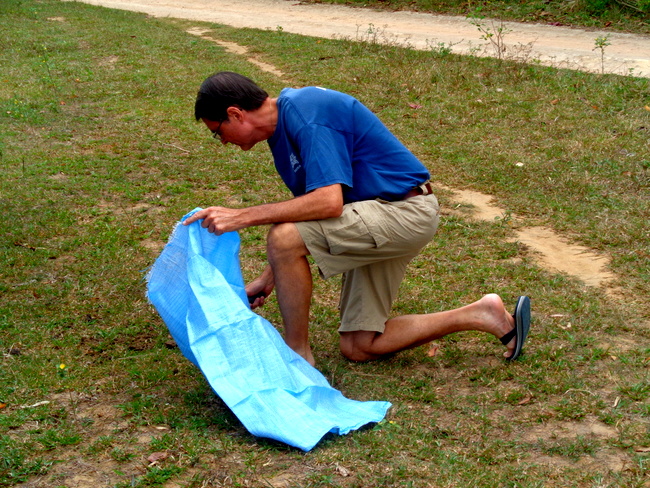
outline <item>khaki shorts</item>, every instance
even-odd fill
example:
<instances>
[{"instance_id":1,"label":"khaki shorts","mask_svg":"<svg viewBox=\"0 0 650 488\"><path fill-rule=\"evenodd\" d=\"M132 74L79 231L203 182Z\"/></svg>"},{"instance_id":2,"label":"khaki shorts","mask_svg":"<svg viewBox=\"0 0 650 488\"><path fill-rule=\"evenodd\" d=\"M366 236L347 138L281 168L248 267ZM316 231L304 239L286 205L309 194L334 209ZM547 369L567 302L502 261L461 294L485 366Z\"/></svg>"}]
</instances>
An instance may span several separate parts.
<instances>
[{"instance_id":1,"label":"khaki shorts","mask_svg":"<svg viewBox=\"0 0 650 488\"><path fill-rule=\"evenodd\" d=\"M361 330L383 332L394 300L404 276L407 265L434 236L439 222L439 206L434 194L429 194L394 202L375 200L356 202L344 205L343 214L337 218L315 221L297 222L296 225L305 244L324 278L328 278L338 274L343 274L340 304L341 322L338 332L348 332Z\"/></svg>"}]
</instances>

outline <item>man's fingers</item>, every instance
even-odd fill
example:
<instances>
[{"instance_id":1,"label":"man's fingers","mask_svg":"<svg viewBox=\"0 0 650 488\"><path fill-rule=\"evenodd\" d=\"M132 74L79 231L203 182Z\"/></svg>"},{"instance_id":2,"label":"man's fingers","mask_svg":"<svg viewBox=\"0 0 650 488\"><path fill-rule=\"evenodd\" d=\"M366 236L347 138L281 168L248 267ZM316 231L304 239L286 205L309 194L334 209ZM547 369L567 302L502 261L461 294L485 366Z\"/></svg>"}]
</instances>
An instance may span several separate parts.
<instances>
[{"instance_id":1,"label":"man's fingers","mask_svg":"<svg viewBox=\"0 0 650 488\"><path fill-rule=\"evenodd\" d=\"M266 297L266 295L263 290L259 292L252 295L248 295L248 300L250 304L254 303L257 299Z\"/></svg>"},{"instance_id":2,"label":"man's fingers","mask_svg":"<svg viewBox=\"0 0 650 488\"><path fill-rule=\"evenodd\" d=\"M185 220L183 222L184 225L188 225L194 222L203 218L203 214L202 211L200 211L195 213L189 217Z\"/></svg>"},{"instance_id":3,"label":"man's fingers","mask_svg":"<svg viewBox=\"0 0 650 488\"><path fill-rule=\"evenodd\" d=\"M251 303L250 304L251 309L255 309L264 305L266 296L265 298L264 296L261 297L256 299Z\"/></svg>"}]
</instances>

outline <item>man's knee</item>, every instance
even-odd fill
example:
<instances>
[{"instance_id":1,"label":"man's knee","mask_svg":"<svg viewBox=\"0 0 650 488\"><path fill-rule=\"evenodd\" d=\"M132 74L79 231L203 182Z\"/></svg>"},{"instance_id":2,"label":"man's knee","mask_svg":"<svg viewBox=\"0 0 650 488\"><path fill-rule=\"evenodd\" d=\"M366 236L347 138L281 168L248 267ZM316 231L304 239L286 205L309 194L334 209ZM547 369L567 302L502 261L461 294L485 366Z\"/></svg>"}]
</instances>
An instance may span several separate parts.
<instances>
[{"instance_id":1,"label":"man's knee","mask_svg":"<svg viewBox=\"0 0 650 488\"><path fill-rule=\"evenodd\" d=\"M353 332L342 332L340 335L340 350L343 356L352 361L359 362L364 362L379 359L380 356L370 353L370 346L377 333L366 331L357 331Z\"/></svg>"},{"instance_id":2,"label":"man's knee","mask_svg":"<svg viewBox=\"0 0 650 488\"><path fill-rule=\"evenodd\" d=\"M281 223L279 224L274 224L270 229L267 236L267 255L269 260L288 257L294 257L309 254L300 234L295 224L291 223Z\"/></svg>"}]
</instances>

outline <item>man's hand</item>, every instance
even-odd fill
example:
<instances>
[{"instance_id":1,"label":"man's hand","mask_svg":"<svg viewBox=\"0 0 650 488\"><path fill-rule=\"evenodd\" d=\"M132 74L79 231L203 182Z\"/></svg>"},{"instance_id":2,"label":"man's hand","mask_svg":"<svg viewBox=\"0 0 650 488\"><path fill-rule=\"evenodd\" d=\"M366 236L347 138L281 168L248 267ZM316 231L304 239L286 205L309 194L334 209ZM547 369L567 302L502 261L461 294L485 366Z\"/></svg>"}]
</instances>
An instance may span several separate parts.
<instances>
[{"instance_id":1,"label":"man's hand","mask_svg":"<svg viewBox=\"0 0 650 488\"><path fill-rule=\"evenodd\" d=\"M265 299L270 295L274 288L274 275L269 265L259 277L252 281L246 286L245 290L250 302L251 310L264 305Z\"/></svg>"},{"instance_id":2,"label":"man's hand","mask_svg":"<svg viewBox=\"0 0 650 488\"><path fill-rule=\"evenodd\" d=\"M184 221L184 225L188 225L196 221L203 219L201 226L208 229L212 233L219 235L227 232L239 230L248 226L241 217L242 210L219 207L210 207L198 211Z\"/></svg>"}]
</instances>

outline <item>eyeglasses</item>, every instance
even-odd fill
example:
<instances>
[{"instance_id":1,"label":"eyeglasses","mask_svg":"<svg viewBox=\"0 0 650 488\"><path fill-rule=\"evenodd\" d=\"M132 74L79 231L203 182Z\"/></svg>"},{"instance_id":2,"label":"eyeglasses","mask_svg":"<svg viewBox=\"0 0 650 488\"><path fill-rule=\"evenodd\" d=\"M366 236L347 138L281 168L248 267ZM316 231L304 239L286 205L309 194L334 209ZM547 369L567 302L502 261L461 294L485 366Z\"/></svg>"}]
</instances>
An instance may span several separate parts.
<instances>
[{"instance_id":1,"label":"eyeglasses","mask_svg":"<svg viewBox=\"0 0 650 488\"><path fill-rule=\"evenodd\" d=\"M224 120L221 120L217 128L215 130L211 131L212 133L213 138L218 139L216 138L221 138L220 130L222 123L223 125Z\"/></svg>"}]
</instances>

